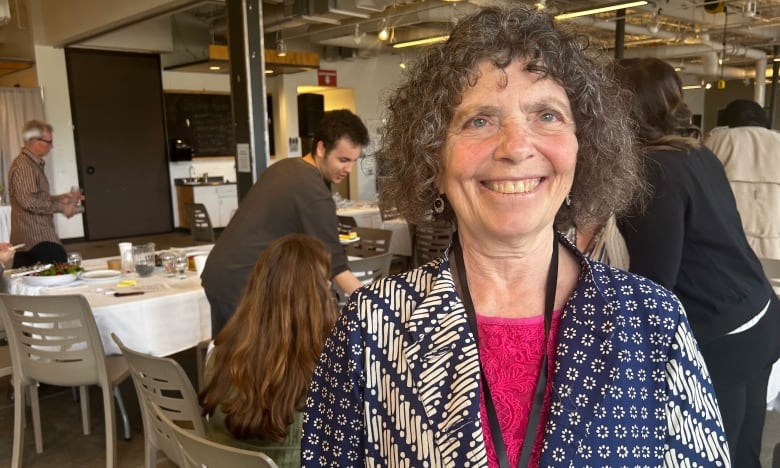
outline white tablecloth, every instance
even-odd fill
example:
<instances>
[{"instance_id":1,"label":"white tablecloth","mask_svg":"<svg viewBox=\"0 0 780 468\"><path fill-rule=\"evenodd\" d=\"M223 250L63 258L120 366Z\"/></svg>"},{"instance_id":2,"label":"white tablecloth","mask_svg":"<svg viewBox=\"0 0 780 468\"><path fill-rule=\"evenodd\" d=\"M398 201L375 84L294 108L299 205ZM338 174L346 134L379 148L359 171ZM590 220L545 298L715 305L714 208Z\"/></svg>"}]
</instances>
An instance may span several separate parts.
<instances>
[{"instance_id":1,"label":"white tablecloth","mask_svg":"<svg viewBox=\"0 0 780 468\"><path fill-rule=\"evenodd\" d=\"M11 229L11 209L10 205L0 205L0 242L9 242Z\"/></svg>"},{"instance_id":2,"label":"white tablecloth","mask_svg":"<svg viewBox=\"0 0 780 468\"><path fill-rule=\"evenodd\" d=\"M353 207L341 208L337 210L337 214L341 216L349 216L354 218L357 225L363 227L367 227L390 230L393 231L390 247L390 252L395 255L411 256L412 252L411 243L411 237L408 225L405 220L399 218L383 221L378 207L375 203L367 202L357 202Z\"/></svg>"},{"instance_id":3,"label":"white tablecloth","mask_svg":"<svg viewBox=\"0 0 780 468\"><path fill-rule=\"evenodd\" d=\"M143 295L120 297L105 294L104 290L111 289L127 290L129 288L117 288L117 281L99 283L78 281L59 287L50 288L29 286L22 277L8 281L9 292L16 294L83 294L91 306L106 354L119 354L120 351L110 336L112 332L117 334L127 346L136 350L158 356L167 356L193 347L203 340L211 338L211 322L210 307L200 283L200 279L195 272L189 271L186 279L168 278L158 267L151 277L140 278L134 274L122 279L135 279L138 283L129 289L145 291ZM84 260L84 270L106 269L105 259ZM207 250L200 245L196 250Z\"/></svg>"}]
</instances>

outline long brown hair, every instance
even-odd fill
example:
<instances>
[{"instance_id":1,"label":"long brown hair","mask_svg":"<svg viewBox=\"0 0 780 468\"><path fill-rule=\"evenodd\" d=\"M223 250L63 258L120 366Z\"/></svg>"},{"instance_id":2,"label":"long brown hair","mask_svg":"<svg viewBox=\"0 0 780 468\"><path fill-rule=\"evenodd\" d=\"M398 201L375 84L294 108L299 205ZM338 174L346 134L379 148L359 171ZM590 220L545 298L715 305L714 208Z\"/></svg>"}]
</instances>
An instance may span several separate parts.
<instances>
[{"instance_id":1,"label":"long brown hair","mask_svg":"<svg viewBox=\"0 0 780 468\"><path fill-rule=\"evenodd\" d=\"M224 414L227 429L237 439L260 439L282 441L287 437L289 427L305 396L325 338L336 319L337 311L329 286L330 257L321 241L301 234L291 234L273 241L257 261L236 312L216 338L212 376L199 398L205 414L212 415L218 405Z\"/></svg>"},{"instance_id":2,"label":"long brown hair","mask_svg":"<svg viewBox=\"0 0 780 468\"><path fill-rule=\"evenodd\" d=\"M700 147L700 132L691 122L691 112L683 100L682 81L672 66L660 59L649 57L618 60L614 68L616 77L633 95L632 117L638 127L638 138L645 151L652 151L658 149L677 149L684 150Z\"/></svg>"}]
</instances>

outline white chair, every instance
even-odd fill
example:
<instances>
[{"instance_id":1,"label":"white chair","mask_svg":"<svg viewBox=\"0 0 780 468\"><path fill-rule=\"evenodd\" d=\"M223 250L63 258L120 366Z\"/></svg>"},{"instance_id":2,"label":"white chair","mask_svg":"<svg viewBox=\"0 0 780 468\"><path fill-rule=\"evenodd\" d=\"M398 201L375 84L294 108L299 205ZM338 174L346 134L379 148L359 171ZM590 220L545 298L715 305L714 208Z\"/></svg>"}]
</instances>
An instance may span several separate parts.
<instances>
[{"instance_id":1,"label":"white chair","mask_svg":"<svg viewBox=\"0 0 780 468\"><path fill-rule=\"evenodd\" d=\"M777 293L780 289L780 259L759 258L766 276Z\"/></svg>"},{"instance_id":2,"label":"white chair","mask_svg":"<svg viewBox=\"0 0 780 468\"><path fill-rule=\"evenodd\" d=\"M158 357L136 351L127 347L115 333L110 334L122 352L128 364L135 386L144 423L145 445L145 468L156 468L157 452L161 449L171 461L180 465L183 463L177 445L171 443L163 428L159 427L159 420L151 415L150 405L154 404L159 406L169 418L173 419L177 425L183 426L201 436L205 436L206 430L205 421L201 415L201 410L196 393L188 376L177 362L170 358Z\"/></svg>"},{"instance_id":3,"label":"white chair","mask_svg":"<svg viewBox=\"0 0 780 468\"><path fill-rule=\"evenodd\" d=\"M151 403L150 408L152 417L156 419L165 432L165 437L172 441L176 441L180 449L183 463L179 467L186 468L242 468L246 467L269 468L277 468L275 462L263 452L246 450L214 442L178 426L166 416L157 404Z\"/></svg>"},{"instance_id":4,"label":"white chair","mask_svg":"<svg viewBox=\"0 0 780 468\"><path fill-rule=\"evenodd\" d=\"M41 453L43 449L37 384L41 383L60 386L79 386L82 412L82 426L84 434L90 434L89 401L87 385L98 385L102 388L106 436L106 465L110 468L115 467L117 462L115 420L115 413L112 394L116 397L125 422L125 436L128 440L130 435L126 412L117 387L130 373L123 356L105 356L104 351L91 309L83 295L44 296L27 296L0 294L0 318L6 330L13 369L14 407L14 435L11 466L17 468L21 466L24 441L25 411L25 394L29 398L31 406L36 452Z\"/></svg>"}]
</instances>

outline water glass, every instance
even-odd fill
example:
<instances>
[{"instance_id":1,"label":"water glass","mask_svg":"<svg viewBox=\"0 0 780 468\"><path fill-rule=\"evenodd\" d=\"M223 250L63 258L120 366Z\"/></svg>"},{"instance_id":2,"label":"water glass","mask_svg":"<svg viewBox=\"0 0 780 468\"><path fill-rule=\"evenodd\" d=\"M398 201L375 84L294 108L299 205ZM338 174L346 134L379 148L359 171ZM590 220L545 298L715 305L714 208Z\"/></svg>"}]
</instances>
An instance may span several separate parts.
<instances>
[{"instance_id":1,"label":"water glass","mask_svg":"<svg viewBox=\"0 0 780 468\"><path fill-rule=\"evenodd\" d=\"M160 255L161 264L166 274L166 276L171 277L175 276L176 272L176 268L175 264L177 256L171 252L162 252Z\"/></svg>"},{"instance_id":2,"label":"water glass","mask_svg":"<svg viewBox=\"0 0 780 468\"><path fill-rule=\"evenodd\" d=\"M80 196L83 192L83 189L79 187L74 185L75 186L71 186L71 190L69 190L73 193L78 193ZM80 199L76 201L75 206L80 206L82 205L82 201Z\"/></svg>"},{"instance_id":3,"label":"water glass","mask_svg":"<svg viewBox=\"0 0 780 468\"><path fill-rule=\"evenodd\" d=\"M82 258L81 254L78 252L71 252L68 256L68 264L72 266L80 267L81 266Z\"/></svg>"},{"instance_id":4,"label":"water glass","mask_svg":"<svg viewBox=\"0 0 780 468\"><path fill-rule=\"evenodd\" d=\"M186 278L186 272L188 268L189 264L189 260L186 252L182 251L180 252L176 252L175 262L175 266L176 272L179 276L179 278Z\"/></svg>"}]
</instances>

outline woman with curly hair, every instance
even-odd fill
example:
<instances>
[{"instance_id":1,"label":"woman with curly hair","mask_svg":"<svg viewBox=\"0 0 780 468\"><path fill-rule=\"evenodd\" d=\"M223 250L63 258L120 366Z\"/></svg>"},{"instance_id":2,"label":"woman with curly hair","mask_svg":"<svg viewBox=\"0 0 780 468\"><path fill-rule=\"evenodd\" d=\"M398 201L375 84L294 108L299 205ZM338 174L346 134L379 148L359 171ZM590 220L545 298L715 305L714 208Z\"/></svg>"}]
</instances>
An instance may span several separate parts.
<instances>
[{"instance_id":1,"label":"woman with curly hair","mask_svg":"<svg viewBox=\"0 0 780 468\"><path fill-rule=\"evenodd\" d=\"M411 271L357 289L328 337L313 378L306 408L302 454L303 466L728 466L728 451L711 383L680 304L670 292L648 280L583 257L554 227L601 220L627 209L643 187L625 96L603 65L575 34L546 14L517 4L482 9L460 20L445 43L427 48L391 97L378 161L390 174L380 197L414 223L430 214L451 220L456 229L452 244L442 257Z\"/></svg>"},{"instance_id":2,"label":"woman with curly hair","mask_svg":"<svg viewBox=\"0 0 780 468\"><path fill-rule=\"evenodd\" d=\"M690 124L691 113L682 101L682 83L672 66L656 58L622 59L616 67L617 76L635 96L632 115L638 124L638 137L643 147L647 164L647 176L653 187L653 197L645 209L626 217L619 223L630 254L630 271L647 277L672 290L683 304L711 376L719 403L734 467L760 468L761 441L765 415L767 385L772 365L780 356L780 341L776 338L780 325L780 305L743 231L734 196L720 161L699 139L699 130Z\"/></svg>"},{"instance_id":3,"label":"woman with curly hair","mask_svg":"<svg viewBox=\"0 0 780 468\"><path fill-rule=\"evenodd\" d=\"M209 439L247 449L263 451L281 467L300 466L301 411L312 373L326 336L336 318L337 312L329 282L330 256L321 241L301 234L292 234L280 238L270 244L257 261L236 312L216 338L206 366L206 386L199 398L208 422Z\"/></svg>"}]
</instances>

